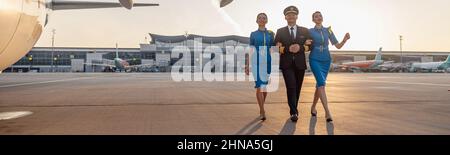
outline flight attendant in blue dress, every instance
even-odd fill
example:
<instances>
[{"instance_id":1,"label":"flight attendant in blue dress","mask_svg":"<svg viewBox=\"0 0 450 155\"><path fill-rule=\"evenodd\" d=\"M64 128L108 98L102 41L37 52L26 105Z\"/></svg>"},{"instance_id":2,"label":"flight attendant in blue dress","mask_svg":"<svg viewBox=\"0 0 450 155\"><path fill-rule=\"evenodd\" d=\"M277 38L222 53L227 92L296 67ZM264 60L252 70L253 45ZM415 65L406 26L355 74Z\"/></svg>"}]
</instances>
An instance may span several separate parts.
<instances>
[{"instance_id":1,"label":"flight attendant in blue dress","mask_svg":"<svg viewBox=\"0 0 450 155\"><path fill-rule=\"evenodd\" d=\"M346 41L350 39L350 34L347 32L342 42L339 43L330 27L327 28L322 25L323 21L323 17L320 11L316 11L312 16L313 22L315 23L315 27L309 30L313 41L312 49L309 56L309 61L311 70L313 73L316 80L316 88L313 103L311 109L311 116L317 116L316 105L319 98L320 98L326 113L325 112L326 121L329 122L333 121L332 116L328 107L328 103L325 88L328 72L330 68L331 62L331 58L328 46L330 41L337 49L341 49L345 45Z\"/></svg>"},{"instance_id":2,"label":"flight attendant in blue dress","mask_svg":"<svg viewBox=\"0 0 450 155\"><path fill-rule=\"evenodd\" d=\"M247 62L245 70L246 74L249 75L249 62L251 62L252 74L254 78L255 82L256 94L257 102L259 106L260 110L260 119L264 121L266 118L265 112L264 105L267 95L265 88L268 84L271 71L271 61L270 48L275 45L274 42L274 33L265 27L268 21L266 13L259 13L257 17L258 30L251 33L250 38L250 44L255 51L251 54L251 61L245 61Z\"/></svg>"}]
</instances>

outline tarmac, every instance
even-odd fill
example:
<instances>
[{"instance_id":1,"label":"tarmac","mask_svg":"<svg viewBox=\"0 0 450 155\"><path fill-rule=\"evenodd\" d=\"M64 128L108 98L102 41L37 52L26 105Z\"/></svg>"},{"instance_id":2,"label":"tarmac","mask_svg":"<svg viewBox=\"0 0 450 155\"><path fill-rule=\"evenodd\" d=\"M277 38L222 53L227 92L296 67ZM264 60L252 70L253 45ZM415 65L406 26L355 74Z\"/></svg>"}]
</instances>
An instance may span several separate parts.
<instances>
[{"instance_id":1,"label":"tarmac","mask_svg":"<svg viewBox=\"0 0 450 155\"><path fill-rule=\"evenodd\" d=\"M289 112L283 78L279 80L280 88L275 92L269 93L265 106L267 117L267 121L260 121L253 82L208 82L204 81L194 82L174 82L169 74L165 73L2 73L0 77L0 135L170 135L430 135L450 135L450 74L442 73L329 73L326 90L328 95L329 105L334 119L333 123L326 123L324 111L320 102L317 107L318 117L311 117L310 112L315 86L314 76L306 74L299 105L300 116L298 122L294 123L289 120Z\"/></svg>"}]
</instances>

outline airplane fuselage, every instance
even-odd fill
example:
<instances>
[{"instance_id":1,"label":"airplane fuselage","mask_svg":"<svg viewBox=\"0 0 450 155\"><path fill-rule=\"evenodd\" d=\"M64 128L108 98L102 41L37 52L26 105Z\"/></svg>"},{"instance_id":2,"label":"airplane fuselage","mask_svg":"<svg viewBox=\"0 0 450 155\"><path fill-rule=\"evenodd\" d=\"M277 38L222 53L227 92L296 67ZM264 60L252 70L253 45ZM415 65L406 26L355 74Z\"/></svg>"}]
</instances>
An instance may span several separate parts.
<instances>
[{"instance_id":1,"label":"airplane fuselage","mask_svg":"<svg viewBox=\"0 0 450 155\"><path fill-rule=\"evenodd\" d=\"M445 62L429 62L427 63L413 63L411 67L414 69L430 70L432 70L445 69L441 67L444 63Z\"/></svg>"},{"instance_id":2,"label":"airplane fuselage","mask_svg":"<svg viewBox=\"0 0 450 155\"><path fill-rule=\"evenodd\" d=\"M379 65L380 65L384 62L381 60L370 60L366 61L359 61L355 62L343 63L343 66L347 68L351 68L366 69L370 69L378 66Z\"/></svg>"}]
</instances>

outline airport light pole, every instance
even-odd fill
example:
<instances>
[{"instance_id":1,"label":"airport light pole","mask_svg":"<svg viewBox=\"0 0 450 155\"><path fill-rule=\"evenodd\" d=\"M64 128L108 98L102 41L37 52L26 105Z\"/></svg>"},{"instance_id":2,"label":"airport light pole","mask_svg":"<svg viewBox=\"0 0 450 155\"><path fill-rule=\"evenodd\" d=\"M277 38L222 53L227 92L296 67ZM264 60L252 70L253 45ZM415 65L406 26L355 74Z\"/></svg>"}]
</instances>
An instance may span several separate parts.
<instances>
[{"instance_id":1,"label":"airport light pole","mask_svg":"<svg viewBox=\"0 0 450 155\"><path fill-rule=\"evenodd\" d=\"M185 31L185 36L184 34L185 38L185 46L189 48L188 45L188 35L189 37L188 31Z\"/></svg>"},{"instance_id":2,"label":"airport light pole","mask_svg":"<svg viewBox=\"0 0 450 155\"><path fill-rule=\"evenodd\" d=\"M55 35L56 29L52 29L52 45L51 60L51 69L53 73L54 71L54 45Z\"/></svg>"},{"instance_id":3,"label":"airport light pole","mask_svg":"<svg viewBox=\"0 0 450 155\"><path fill-rule=\"evenodd\" d=\"M28 57L29 65L29 72L30 72L32 67L33 55L31 55Z\"/></svg>"},{"instance_id":4,"label":"airport light pole","mask_svg":"<svg viewBox=\"0 0 450 155\"><path fill-rule=\"evenodd\" d=\"M53 59L55 62L55 68L57 68L57 63L59 55L58 56L53 58Z\"/></svg>"},{"instance_id":5,"label":"airport light pole","mask_svg":"<svg viewBox=\"0 0 450 155\"><path fill-rule=\"evenodd\" d=\"M189 49L190 49L188 45L188 35L189 37L188 31L185 31L185 36L184 34L185 38L185 47ZM196 62L191 62L193 61L189 62L191 67L191 72L193 68L193 66L192 68L193 64L191 64ZM184 68L183 71L184 73Z\"/></svg>"},{"instance_id":6,"label":"airport light pole","mask_svg":"<svg viewBox=\"0 0 450 155\"><path fill-rule=\"evenodd\" d=\"M400 51L401 53L400 60L403 65L403 53L402 46L403 36L401 35L399 36L400 44Z\"/></svg>"}]
</instances>

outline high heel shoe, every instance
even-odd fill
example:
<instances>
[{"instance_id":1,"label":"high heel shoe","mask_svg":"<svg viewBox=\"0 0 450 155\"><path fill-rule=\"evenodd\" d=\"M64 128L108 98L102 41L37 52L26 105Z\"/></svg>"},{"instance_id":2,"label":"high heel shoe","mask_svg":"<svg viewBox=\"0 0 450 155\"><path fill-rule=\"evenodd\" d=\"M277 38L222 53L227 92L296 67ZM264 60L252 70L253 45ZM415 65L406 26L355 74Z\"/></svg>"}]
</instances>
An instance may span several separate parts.
<instances>
[{"instance_id":1,"label":"high heel shoe","mask_svg":"<svg viewBox=\"0 0 450 155\"><path fill-rule=\"evenodd\" d=\"M327 124L328 123L329 123L333 121L333 120L330 114L326 114L325 116Z\"/></svg>"},{"instance_id":2,"label":"high heel shoe","mask_svg":"<svg viewBox=\"0 0 450 155\"><path fill-rule=\"evenodd\" d=\"M265 113L260 113L260 120L265 121L266 120L266 116Z\"/></svg>"},{"instance_id":3,"label":"high heel shoe","mask_svg":"<svg viewBox=\"0 0 450 155\"><path fill-rule=\"evenodd\" d=\"M312 117L316 117L317 116L317 112L313 113L311 110L311 115Z\"/></svg>"},{"instance_id":4,"label":"high heel shoe","mask_svg":"<svg viewBox=\"0 0 450 155\"><path fill-rule=\"evenodd\" d=\"M260 120L265 121L266 119L266 118L265 114L261 114L260 116Z\"/></svg>"}]
</instances>

